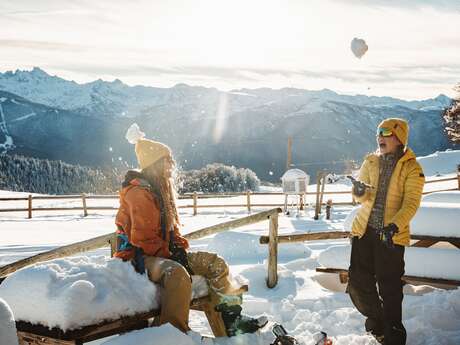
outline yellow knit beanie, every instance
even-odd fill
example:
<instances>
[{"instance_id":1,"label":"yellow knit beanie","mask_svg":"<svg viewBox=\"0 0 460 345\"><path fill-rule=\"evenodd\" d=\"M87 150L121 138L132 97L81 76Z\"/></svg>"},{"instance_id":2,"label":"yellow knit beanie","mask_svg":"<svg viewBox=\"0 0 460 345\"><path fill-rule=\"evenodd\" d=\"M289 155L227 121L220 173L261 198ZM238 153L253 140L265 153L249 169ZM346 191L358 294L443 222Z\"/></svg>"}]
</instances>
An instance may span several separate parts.
<instances>
[{"instance_id":1,"label":"yellow knit beanie","mask_svg":"<svg viewBox=\"0 0 460 345\"><path fill-rule=\"evenodd\" d=\"M171 151L169 147L161 143L152 140L144 139L140 139L135 146L135 151L140 168L143 169L147 167L156 162L162 158L166 157L171 156Z\"/></svg>"},{"instance_id":2,"label":"yellow knit beanie","mask_svg":"<svg viewBox=\"0 0 460 345\"><path fill-rule=\"evenodd\" d=\"M139 166L142 170L147 167L161 159L165 157L172 156L170 148L166 145L159 142L143 138L145 137L145 133L141 132L139 126L135 123L131 125L126 134L126 138L130 143L135 144L135 151Z\"/></svg>"},{"instance_id":3,"label":"yellow knit beanie","mask_svg":"<svg viewBox=\"0 0 460 345\"><path fill-rule=\"evenodd\" d=\"M404 146L407 146L409 134L409 126L406 120L399 118L388 118L384 120L379 124L378 128L385 128L390 129L393 133Z\"/></svg>"}]
</instances>

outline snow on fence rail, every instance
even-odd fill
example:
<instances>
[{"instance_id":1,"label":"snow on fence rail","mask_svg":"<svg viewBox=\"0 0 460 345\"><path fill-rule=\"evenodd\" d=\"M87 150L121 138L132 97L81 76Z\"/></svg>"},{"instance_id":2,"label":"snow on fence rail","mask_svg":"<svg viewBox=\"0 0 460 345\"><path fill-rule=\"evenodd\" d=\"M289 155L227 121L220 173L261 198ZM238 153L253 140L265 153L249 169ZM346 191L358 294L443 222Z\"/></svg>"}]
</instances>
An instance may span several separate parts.
<instances>
[{"instance_id":1,"label":"snow on fence rail","mask_svg":"<svg viewBox=\"0 0 460 345\"><path fill-rule=\"evenodd\" d=\"M75 195L52 195L48 196L42 195L22 197L0 197L0 202L23 201L27 202L26 207L12 208L0 208L0 213L5 212L28 212L28 218L32 218L32 212L37 211L83 211L83 215L87 216L89 210L94 211L117 210L119 206L88 206L87 201L91 199L105 199L118 200L119 196L115 194L111 195L94 195L82 193ZM285 203L255 203L251 201L251 197L264 196L281 196L286 194L282 192L233 192L204 194L195 192L185 194L178 196L179 200L191 199L193 204L179 205L178 208L193 208L193 215L197 215L199 208L229 208L233 207L242 208L247 208L249 213L252 207L284 207ZM351 190L335 191L326 191L322 188L314 192L305 192L299 196L316 196L316 200L315 205L325 205L328 203L323 201L322 195L339 195L348 194L351 198L349 202L334 202L335 205L348 205L355 204L351 194ZM33 200L81 200L81 206L65 207L33 207ZM198 199L225 198L237 197L238 196L246 196L246 203L220 204L198 204ZM425 184L453 181L458 180L458 188L441 189L425 191L424 194L441 191L448 191L460 189L460 170L457 176L446 178L427 180Z\"/></svg>"},{"instance_id":2,"label":"snow on fence rail","mask_svg":"<svg viewBox=\"0 0 460 345\"><path fill-rule=\"evenodd\" d=\"M114 231L110 233L86 240L56 248L0 267L0 283L3 281L4 277L14 272L19 269L30 265L39 262L70 256L78 253L92 250L107 246L111 247L113 253L116 240ZM252 215L203 228L193 232L183 235L187 240L194 240L221 232L264 221L269 219L269 235L278 234L278 214L282 212L282 208L274 208L269 210L263 211ZM269 260L269 273L267 283L267 287L274 287L277 283L277 257L276 255ZM269 247L275 250L277 250L277 247Z\"/></svg>"}]
</instances>

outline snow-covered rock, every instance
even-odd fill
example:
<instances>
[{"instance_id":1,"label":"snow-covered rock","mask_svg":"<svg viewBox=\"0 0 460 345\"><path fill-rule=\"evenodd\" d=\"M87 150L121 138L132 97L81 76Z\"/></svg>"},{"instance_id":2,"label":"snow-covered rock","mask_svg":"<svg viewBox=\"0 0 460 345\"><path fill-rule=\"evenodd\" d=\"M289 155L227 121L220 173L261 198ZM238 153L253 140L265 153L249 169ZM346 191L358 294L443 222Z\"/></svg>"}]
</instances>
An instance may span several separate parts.
<instances>
[{"instance_id":1,"label":"snow-covered rock","mask_svg":"<svg viewBox=\"0 0 460 345\"><path fill-rule=\"evenodd\" d=\"M12 312L8 304L0 297L0 344L5 345L18 345L18 340L16 330L15 320Z\"/></svg>"}]
</instances>

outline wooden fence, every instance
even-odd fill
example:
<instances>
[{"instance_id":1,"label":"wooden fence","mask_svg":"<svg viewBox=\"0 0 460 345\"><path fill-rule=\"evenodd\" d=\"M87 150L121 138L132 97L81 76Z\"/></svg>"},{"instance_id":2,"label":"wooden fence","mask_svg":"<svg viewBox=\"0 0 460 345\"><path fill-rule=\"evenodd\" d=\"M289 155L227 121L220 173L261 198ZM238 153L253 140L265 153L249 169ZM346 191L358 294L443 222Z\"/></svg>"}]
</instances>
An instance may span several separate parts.
<instances>
[{"instance_id":1,"label":"wooden fence","mask_svg":"<svg viewBox=\"0 0 460 345\"><path fill-rule=\"evenodd\" d=\"M111 232L94 238L64 246L23 259L4 266L0 267L0 283L3 281L4 277L16 271L17 270L35 263L69 256L79 253L96 249L103 247L110 246L113 255L116 240L115 233ZM278 214L282 212L282 208L275 208L241 218L207 227L184 235L185 239L192 240L197 239L218 233L267 220L269 220L269 234L278 234ZM268 287L275 287L277 280L277 256L274 256L274 260L272 259L269 264L269 272L271 272L266 282Z\"/></svg>"},{"instance_id":2,"label":"wooden fence","mask_svg":"<svg viewBox=\"0 0 460 345\"><path fill-rule=\"evenodd\" d=\"M25 201L25 207L13 208L0 208L0 213L11 212L27 212L28 218L32 218L33 212L40 211L83 211L83 216L87 216L89 211L117 210L119 207L109 206L88 206L88 200L101 199L107 199L118 200L119 195L93 195L84 193L79 195L54 195L46 196L40 195L36 196L30 195L26 197L0 197L0 206L2 202L21 201ZM251 198L258 196L281 196L286 194L279 192L254 192L249 191L245 192L219 193L208 194L194 193L180 195L179 200L188 199L192 201L192 204L179 205L178 208L193 208L193 215L198 215L198 208L246 208L248 212L251 212L251 208L262 207L284 207L285 203L254 203ZM337 195L346 194L350 195L350 201L342 202L334 202L334 205L355 205L350 190L338 191L324 191L325 182L322 175L323 182L319 184L321 188L318 187L316 192L309 192L298 195L301 200L306 196L311 195L316 197L315 210L315 219L317 219L317 214L321 212L321 206L327 205L327 201L323 202L323 195ZM81 200L81 206L67 207L34 207L32 202L39 200ZM198 201L213 198L228 198L237 196L245 196L245 203L233 204L199 204ZM456 177L437 179L426 181L426 184L458 180L458 188L442 189L437 191L441 191L460 190L460 171ZM435 191L426 191L424 194L435 192Z\"/></svg>"}]
</instances>

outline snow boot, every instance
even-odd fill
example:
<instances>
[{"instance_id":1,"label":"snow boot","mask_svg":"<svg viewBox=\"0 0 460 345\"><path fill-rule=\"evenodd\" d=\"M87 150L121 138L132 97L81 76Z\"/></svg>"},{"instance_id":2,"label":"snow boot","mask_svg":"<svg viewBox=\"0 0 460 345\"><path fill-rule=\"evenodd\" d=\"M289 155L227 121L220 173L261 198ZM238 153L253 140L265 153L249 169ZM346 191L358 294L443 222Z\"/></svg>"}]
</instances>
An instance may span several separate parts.
<instances>
[{"instance_id":1,"label":"snow boot","mask_svg":"<svg viewBox=\"0 0 460 345\"><path fill-rule=\"evenodd\" d=\"M372 318L367 318L365 322L365 327L366 331L370 333L380 344L384 344L384 332L382 324L383 324L383 321L374 319Z\"/></svg>"},{"instance_id":2,"label":"snow boot","mask_svg":"<svg viewBox=\"0 0 460 345\"><path fill-rule=\"evenodd\" d=\"M229 337L241 334L248 333L253 333L266 325L268 321L267 317L262 316L257 318L253 318L243 314L241 314L243 308L239 305L230 305L223 303L215 307L216 311L220 312L226 329L227 334Z\"/></svg>"}]
</instances>

